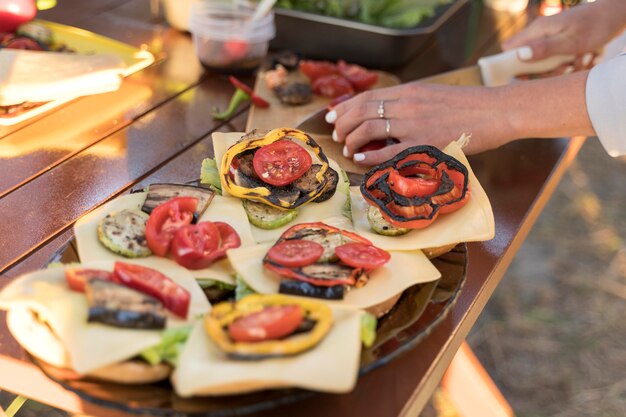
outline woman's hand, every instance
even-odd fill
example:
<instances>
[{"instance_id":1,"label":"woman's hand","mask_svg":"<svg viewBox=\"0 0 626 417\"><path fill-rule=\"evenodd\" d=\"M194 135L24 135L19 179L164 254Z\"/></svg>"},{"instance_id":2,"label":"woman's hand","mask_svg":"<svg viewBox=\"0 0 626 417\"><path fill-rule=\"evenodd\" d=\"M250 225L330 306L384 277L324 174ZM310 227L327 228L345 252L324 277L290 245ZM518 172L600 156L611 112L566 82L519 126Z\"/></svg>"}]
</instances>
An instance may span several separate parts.
<instances>
[{"instance_id":1,"label":"woman's hand","mask_svg":"<svg viewBox=\"0 0 626 417\"><path fill-rule=\"evenodd\" d=\"M443 148L452 141L458 139L463 133L472 134L472 138L465 152L474 153L498 146L513 138L514 134L502 107L498 105L501 101L502 89L450 86L414 82L389 88L368 91L338 105L327 116L327 122L336 124L332 139L344 144L344 157L353 158L355 162L366 165L378 164L390 158L402 150L411 146L428 144ZM374 151L361 151L362 147L373 141L394 138L398 143Z\"/></svg>"},{"instance_id":2,"label":"woman's hand","mask_svg":"<svg viewBox=\"0 0 626 417\"><path fill-rule=\"evenodd\" d=\"M622 0L599 0L593 3L576 6L556 15L547 17L543 16L536 19L526 28L502 44L504 50L519 48L518 55L521 60L536 61L555 55L572 55L576 56L573 66L574 70L587 69L592 65L593 59L612 38L620 34L626 27L626 2Z\"/></svg>"}]
</instances>

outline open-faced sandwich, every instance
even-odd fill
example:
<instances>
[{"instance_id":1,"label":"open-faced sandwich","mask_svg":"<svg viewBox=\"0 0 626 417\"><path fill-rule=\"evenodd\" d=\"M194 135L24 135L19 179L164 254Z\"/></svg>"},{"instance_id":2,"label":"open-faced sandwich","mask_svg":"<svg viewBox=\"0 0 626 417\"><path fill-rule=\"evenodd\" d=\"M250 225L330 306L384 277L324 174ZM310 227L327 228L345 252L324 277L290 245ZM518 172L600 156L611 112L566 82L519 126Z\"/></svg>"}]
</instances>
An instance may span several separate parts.
<instances>
[{"instance_id":1,"label":"open-faced sandwich","mask_svg":"<svg viewBox=\"0 0 626 417\"><path fill-rule=\"evenodd\" d=\"M196 395L221 395L284 387L299 387L328 392L347 392L353 388L357 380L361 347L361 336L364 313L360 310L329 306L320 301L280 295L263 295L255 294L235 303L227 302L218 304L205 317L204 322L196 324L180 357L179 364L173 375L174 388L179 395L185 397Z\"/></svg>"},{"instance_id":2,"label":"open-faced sandwich","mask_svg":"<svg viewBox=\"0 0 626 417\"><path fill-rule=\"evenodd\" d=\"M340 304L364 309L377 316L385 314L397 301L404 290L412 285L437 280L441 275L421 251L387 251L380 249L364 238L350 231L349 221L344 218L333 218L324 222L300 223L286 230L276 242L230 250L228 256L239 278L253 291L264 294L282 293L317 298Z\"/></svg>"},{"instance_id":3,"label":"open-faced sandwich","mask_svg":"<svg viewBox=\"0 0 626 417\"><path fill-rule=\"evenodd\" d=\"M24 275L10 283L0 293L0 308L7 310L7 324L13 336L30 354L48 364L73 371L76 377L89 377L126 384L143 384L165 379L170 374L182 341L186 339L194 319L211 309L209 303L194 279L185 269L163 259L154 259L149 262L140 259L129 262L100 262L49 268Z\"/></svg>"},{"instance_id":4,"label":"open-faced sandwich","mask_svg":"<svg viewBox=\"0 0 626 417\"><path fill-rule=\"evenodd\" d=\"M148 187L148 191L129 194L113 200L78 220L74 228L80 262L137 258L147 259L167 258L190 270L213 300L221 298L235 288L234 271L226 257L226 252L235 247L253 245L254 241L245 213L239 202L229 198L224 198L205 188L178 184L153 184Z\"/></svg>"},{"instance_id":5,"label":"open-faced sandwich","mask_svg":"<svg viewBox=\"0 0 626 417\"><path fill-rule=\"evenodd\" d=\"M287 228L297 222L307 222L340 215L347 208L349 183L345 174L334 161L329 161L320 147L311 136L295 129L281 128L268 131L256 130L244 135L240 133L213 133L215 160L208 159L203 162L203 181L220 190L223 196L230 196L241 200L250 222L253 226L252 231L257 242L274 241Z\"/></svg>"},{"instance_id":6,"label":"open-faced sandwich","mask_svg":"<svg viewBox=\"0 0 626 417\"><path fill-rule=\"evenodd\" d=\"M458 142L453 142L442 151L434 147L425 145L408 148L388 161L373 168L365 174L360 187L351 187L351 210L355 231L382 248L388 250L423 250L431 258L446 252L461 242L482 241L492 239L495 233L494 217L488 198L474 174Z\"/></svg>"}]
</instances>

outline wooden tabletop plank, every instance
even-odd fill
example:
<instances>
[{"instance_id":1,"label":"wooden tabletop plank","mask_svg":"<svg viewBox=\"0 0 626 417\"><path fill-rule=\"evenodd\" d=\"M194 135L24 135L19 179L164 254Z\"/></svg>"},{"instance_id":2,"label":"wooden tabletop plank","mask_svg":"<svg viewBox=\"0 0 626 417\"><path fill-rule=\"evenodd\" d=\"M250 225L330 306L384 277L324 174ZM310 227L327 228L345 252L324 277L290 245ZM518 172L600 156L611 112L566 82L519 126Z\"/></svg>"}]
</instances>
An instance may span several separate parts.
<instances>
[{"instance_id":1,"label":"wooden tabletop plank","mask_svg":"<svg viewBox=\"0 0 626 417\"><path fill-rule=\"evenodd\" d=\"M0 199L0 210L3 220L0 225L0 273L41 245L67 229L71 223L86 212L132 185L198 141L221 124L210 117L210 109L214 106L225 107L233 91L232 87L225 85L222 76L208 76L203 83L139 118L131 125L105 138L67 160ZM11 238L16 229L21 231L21 239L17 242Z\"/></svg>"}]
</instances>

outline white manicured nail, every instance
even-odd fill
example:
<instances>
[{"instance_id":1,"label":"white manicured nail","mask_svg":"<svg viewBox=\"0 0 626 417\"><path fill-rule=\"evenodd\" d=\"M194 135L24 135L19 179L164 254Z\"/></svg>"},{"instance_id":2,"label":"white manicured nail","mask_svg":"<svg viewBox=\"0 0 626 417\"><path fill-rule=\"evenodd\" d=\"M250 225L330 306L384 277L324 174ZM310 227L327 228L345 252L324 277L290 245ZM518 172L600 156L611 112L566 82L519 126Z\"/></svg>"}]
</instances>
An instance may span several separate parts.
<instances>
[{"instance_id":1,"label":"white manicured nail","mask_svg":"<svg viewBox=\"0 0 626 417\"><path fill-rule=\"evenodd\" d=\"M574 72L575 69L571 64L564 69L563 74L569 74Z\"/></svg>"},{"instance_id":2,"label":"white manicured nail","mask_svg":"<svg viewBox=\"0 0 626 417\"><path fill-rule=\"evenodd\" d=\"M336 130L333 130L332 135L332 137L333 141L337 142L339 141L338 136Z\"/></svg>"},{"instance_id":3,"label":"white manicured nail","mask_svg":"<svg viewBox=\"0 0 626 417\"><path fill-rule=\"evenodd\" d=\"M583 66L586 67L590 64L593 58L593 54L591 53L587 53L585 54L584 54L581 61Z\"/></svg>"},{"instance_id":4,"label":"white manicured nail","mask_svg":"<svg viewBox=\"0 0 626 417\"><path fill-rule=\"evenodd\" d=\"M344 146L343 151L343 156L347 158L349 157L349 151L347 147L348 146Z\"/></svg>"},{"instance_id":5,"label":"white manicured nail","mask_svg":"<svg viewBox=\"0 0 626 417\"><path fill-rule=\"evenodd\" d=\"M520 60L524 61L532 59L533 55L533 51L531 47L525 46L517 49L517 55Z\"/></svg>"},{"instance_id":6,"label":"white manicured nail","mask_svg":"<svg viewBox=\"0 0 626 417\"><path fill-rule=\"evenodd\" d=\"M334 110L332 110L325 115L325 119L327 123L333 123L336 121L337 115L336 111Z\"/></svg>"},{"instance_id":7,"label":"white manicured nail","mask_svg":"<svg viewBox=\"0 0 626 417\"><path fill-rule=\"evenodd\" d=\"M355 154L354 154L353 158L355 162L360 162L364 160L365 160L365 155L362 153L357 153Z\"/></svg>"}]
</instances>

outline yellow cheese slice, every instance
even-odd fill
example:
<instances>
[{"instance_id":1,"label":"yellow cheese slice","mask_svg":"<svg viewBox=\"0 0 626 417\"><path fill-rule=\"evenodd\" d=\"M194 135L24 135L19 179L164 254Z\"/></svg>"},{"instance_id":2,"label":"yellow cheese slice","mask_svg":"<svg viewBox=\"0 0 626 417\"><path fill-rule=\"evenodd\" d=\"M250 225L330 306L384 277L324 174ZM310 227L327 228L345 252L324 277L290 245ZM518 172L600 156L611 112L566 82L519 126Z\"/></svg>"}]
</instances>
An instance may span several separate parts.
<instances>
[{"instance_id":1,"label":"yellow cheese slice","mask_svg":"<svg viewBox=\"0 0 626 417\"><path fill-rule=\"evenodd\" d=\"M329 300L330 303L365 309L382 303L399 294L412 285L433 281L441 277L440 273L421 251L390 251L391 259L385 266L378 268L370 273L370 279L363 288L352 288L341 301L335 301ZM262 261L273 243L263 243L256 246L229 251L228 256L233 266L237 272L252 289L263 294L278 294L281 277L274 273L263 268Z\"/></svg>"},{"instance_id":2,"label":"yellow cheese slice","mask_svg":"<svg viewBox=\"0 0 626 417\"><path fill-rule=\"evenodd\" d=\"M360 323L363 312L359 310L333 307L334 324L324 339L315 347L300 354L288 357L259 360L235 360L228 358L210 338L200 321L196 324L179 358L179 364L172 377L173 385L178 395L185 397L196 395L222 395L285 387L296 387L335 393L345 393L353 389L357 379L361 349L360 332Z\"/></svg>"},{"instance_id":3,"label":"yellow cheese slice","mask_svg":"<svg viewBox=\"0 0 626 417\"><path fill-rule=\"evenodd\" d=\"M100 243L97 236L98 222L108 214L126 209L140 209L148 193L143 192L125 195L114 200L91 212L77 221L74 228L80 262L87 262L103 260L125 260L129 259L108 250ZM242 247L255 244L245 212L239 200L232 198L216 195L201 217L199 221L221 221L229 224L237 231L241 239ZM190 271L195 278L208 278L234 285L233 271L227 261L219 261L204 269ZM150 260L162 258L150 256L142 259Z\"/></svg>"},{"instance_id":4,"label":"yellow cheese slice","mask_svg":"<svg viewBox=\"0 0 626 417\"><path fill-rule=\"evenodd\" d=\"M358 187L351 187L350 191L351 199L351 207L354 227L358 234L368 239L378 247L388 250L411 250L438 247L461 242L483 241L492 239L495 234L495 223L492 208L485 192L472 170L466 157L457 142L453 142L443 150L448 154L454 157L466 166L469 172L470 198L465 206L455 212L440 215L431 225L423 229L417 229L401 236L382 236L372 231L367 218L368 203L364 200Z\"/></svg>"},{"instance_id":5,"label":"yellow cheese slice","mask_svg":"<svg viewBox=\"0 0 626 417\"><path fill-rule=\"evenodd\" d=\"M344 206L348 197L345 189L340 185L337 189L334 195L327 201L320 203L308 203L298 208L298 216L291 222L281 227L270 230L261 229L253 225L250 225L255 240L259 243L276 241L282 233L292 226L299 223L319 221L323 219L341 215L343 206ZM215 132L212 134L215 157L219 167L223 156L229 147L237 142L243 134L238 132L230 133ZM329 160L329 165L340 174L341 169L335 160ZM224 184L222 184L223 193L226 193ZM340 177L340 184L342 180Z\"/></svg>"},{"instance_id":6,"label":"yellow cheese slice","mask_svg":"<svg viewBox=\"0 0 626 417\"><path fill-rule=\"evenodd\" d=\"M79 373L87 373L98 368L131 358L146 349L159 343L161 339L160 330L142 330L118 328L97 323L87 323L88 305L84 294L71 291L65 281L65 267L54 267L24 275L14 280L0 292L0 308L6 310L17 308L18 310L29 309L45 319L64 345L73 369ZM188 271L166 259L157 259L148 261L144 260L134 260L126 262L140 264L158 270L189 291L191 300L187 321L168 313L167 328L191 324L195 319L210 310L210 306L204 294ZM114 261L83 263L84 268L113 270Z\"/></svg>"}]
</instances>

